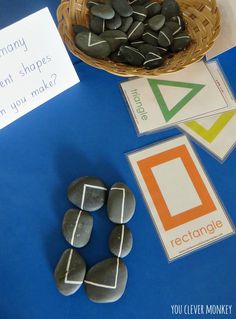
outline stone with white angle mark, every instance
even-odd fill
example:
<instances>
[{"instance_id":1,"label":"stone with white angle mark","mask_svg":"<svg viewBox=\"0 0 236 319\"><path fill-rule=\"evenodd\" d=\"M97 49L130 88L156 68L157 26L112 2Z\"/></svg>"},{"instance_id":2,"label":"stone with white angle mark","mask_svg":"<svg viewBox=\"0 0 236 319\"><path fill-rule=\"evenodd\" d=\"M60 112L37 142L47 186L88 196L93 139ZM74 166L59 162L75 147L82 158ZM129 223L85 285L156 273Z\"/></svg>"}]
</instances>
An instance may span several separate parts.
<instances>
[{"instance_id":1,"label":"stone with white angle mark","mask_svg":"<svg viewBox=\"0 0 236 319\"><path fill-rule=\"evenodd\" d=\"M86 272L86 265L84 260L76 250L72 249L67 249L62 255L55 269L54 276L57 288L62 295L67 296L74 294L81 286L84 280Z\"/></svg>"},{"instance_id":2,"label":"stone with white angle mark","mask_svg":"<svg viewBox=\"0 0 236 319\"><path fill-rule=\"evenodd\" d=\"M147 15L147 11L144 6L138 5L136 5L132 7L133 9L133 15L132 15L134 20L138 21L142 21L142 22L146 19Z\"/></svg>"},{"instance_id":3,"label":"stone with white angle mark","mask_svg":"<svg viewBox=\"0 0 236 319\"><path fill-rule=\"evenodd\" d=\"M158 33L150 29L146 29L143 34L142 37L143 41L151 45L156 46L158 45Z\"/></svg>"},{"instance_id":4,"label":"stone with white angle mark","mask_svg":"<svg viewBox=\"0 0 236 319\"><path fill-rule=\"evenodd\" d=\"M65 213L63 221L62 230L64 236L68 243L70 243L73 247L80 248L84 247L89 242L93 226L93 218L90 213L77 209L70 209Z\"/></svg>"},{"instance_id":5,"label":"stone with white angle mark","mask_svg":"<svg viewBox=\"0 0 236 319\"><path fill-rule=\"evenodd\" d=\"M158 44L163 47L165 48L170 47L173 41L173 33L171 29L165 26L165 27L162 28L159 33L158 38Z\"/></svg>"},{"instance_id":6,"label":"stone with white angle mark","mask_svg":"<svg viewBox=\"0 0 236 319\"><path fill-rule=\"evenodd\" d=\"M128 273L127 268L121 259L119 258L112 257L96 264L87 272L84 282L87 295L90 300L96 303L110 303L119 300L122 296L125 290L127 282L128 277Z\"/></svg>"},{"instance_id":7,"label":"stone with white angle mark","mask_svg":"<svg viewBox=\"0 0 236 319\"><path fill-rule=\"evenodd\" d=\"M92 15L90 17L89 28L90 26L90 31L91 31L96 34L98 35L105 31L106 24L106 20L100 18Z\"/></svg>"},{"instance_id":8,"label":"stone with white angle mark","mask_svg":"<svg viewBox=\"0 0 236 319\"><path fill-rule=\"evenodd\" d=\"M111 253L120 258L124 258L125 257L129 254L132 249L133 243L133 239L132 234L128 227L125 225L117 225L112 231L109 237L109 248L111 252Z\"/></svg>"},{"instance_id":9,"label":"stone with white angle mark","mask_svg":"<svg viewBox=\"0 0 236 319\"><path fill-rule=\"evenodd\" d=\"M101 180L95 177L91 177L85 176L87 177L82 177L77 179L71 183L68 189L68 199L76 206L83 210L89 211L90 212L95 211L99 209L104 205L107 195L107 189Z\"/></svg>"},{"instance_id":10,"label":"stone with white angle mark","mask_svg":"<svg viewBox=\"0 0 236 319\"><path fill-rule=\"evenodd\" d=\"M163 58L160 53L149 52L146 56L146 58L144 64L143 64L145 68L150 69L156 68L162 65L164 60L163 59Z\"/></svg>"},{"instance_id":11,"label":"stone with white angle mark","mask_svg":"<svg viewBox=\"0 0 236 319\"><path fill-rule=\"evenodd\" d=\"M113 223L120 224L126 223L133 217L135 210L136 205L136 201L134 196L132 192L128 187L128 186L122 183L115 183L111 188L109 192L108 200L107 205L107 209L108 217Z\"/></svg>"}]
</instances>

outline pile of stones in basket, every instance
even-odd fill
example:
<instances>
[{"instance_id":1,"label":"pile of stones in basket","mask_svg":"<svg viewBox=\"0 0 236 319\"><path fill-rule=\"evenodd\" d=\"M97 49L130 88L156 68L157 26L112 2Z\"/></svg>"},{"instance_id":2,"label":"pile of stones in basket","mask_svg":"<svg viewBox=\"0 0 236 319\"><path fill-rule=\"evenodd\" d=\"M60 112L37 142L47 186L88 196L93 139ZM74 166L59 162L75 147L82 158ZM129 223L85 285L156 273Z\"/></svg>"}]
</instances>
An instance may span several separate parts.
<instances>
[{"instance_id":1,"label":"pile of stones in basket","mask_svg":"<svg viewBox=\"0 0 236 319\"><path fill-rule=\"evenodd\" d=\"M73 27L75 34L75 43L78 48L89 56L102 59L108 58L117 63L124 63L129 65L151 69L161 66L164 62L165 58L175 53L186 49L191 42L191 37L185 29L185 23L179 6L176 0L166 0L158 2L153 0L112 0L101 3L96 0L88 0L87 5L90 10L90 17L89 28L79 25L74 25Z\"/></svg>"},{"instance_id":2,"label":"pile of stones in basket","mask_svg":"<svg viewBox=\"0 0 236 319\"><path fill-rule=\"evenodd\" d=\"M68 210L64 216L62 230L65 240L73 247L64 251L56 267L54 274L56 285L60 293L66 296L72 295L79 290L83 283L88 297L91 301L99 303L105 303L114 302L121 298L125 290L128 277L128 273L127 268L122 258L126 257L131 251L133 244L133 239L132 234L128 227L125 225L134 215L136 203L135 198L131 190L124 183L116 183L108 190L102 181L95 177L82 177L72 182L68 189L68 199L77 207ZM87 245L90 239L93 227L93 217L91 213L102 208L107 201L107 215L110 221L115 224L114 228L110 234L108 242L109 249L113 256L96 264L87 271L85 259L79 253L76 248L81 248Z\"/></svg>"}]
</instances>

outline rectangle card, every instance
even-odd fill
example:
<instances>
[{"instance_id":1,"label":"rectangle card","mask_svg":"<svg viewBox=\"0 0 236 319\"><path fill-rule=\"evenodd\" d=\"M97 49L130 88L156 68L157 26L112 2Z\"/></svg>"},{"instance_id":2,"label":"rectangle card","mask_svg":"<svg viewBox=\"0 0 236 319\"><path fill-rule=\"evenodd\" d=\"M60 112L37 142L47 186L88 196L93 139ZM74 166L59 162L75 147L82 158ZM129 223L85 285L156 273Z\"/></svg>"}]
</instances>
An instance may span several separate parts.
<instances>
[{"instance_id":1,"label":"rectangle card","mask_svg":"<svg viewBox=\"0 0 236 319\"><path fill-rule=\"evenodd\" d=\"M215 242L235 233L234 228L226 213L203 168L193 150L188 140L184 135L176 138L138 150L128 154L128 159L141 190L154 223L161 240L169 262Z\"/></svg>"},{"instance_id":2,"label":"rectangle card","mask_svg":"<svg viewBox=\"0 0 236 319\"><path fill-rule=\"evenodd\" d=\"M121 83L121 87L123 91L136 127L139 134L149 133L156 130L168 127L175 124L187 121L189 119L202 117L206 115L227 111L228 107L227 103L218 88L215 82L206 66L203 62L198 62L181 71L171 74L161 75L155 78L146 79L142 78L131 80Z\"/></svg>"}]
</instances>

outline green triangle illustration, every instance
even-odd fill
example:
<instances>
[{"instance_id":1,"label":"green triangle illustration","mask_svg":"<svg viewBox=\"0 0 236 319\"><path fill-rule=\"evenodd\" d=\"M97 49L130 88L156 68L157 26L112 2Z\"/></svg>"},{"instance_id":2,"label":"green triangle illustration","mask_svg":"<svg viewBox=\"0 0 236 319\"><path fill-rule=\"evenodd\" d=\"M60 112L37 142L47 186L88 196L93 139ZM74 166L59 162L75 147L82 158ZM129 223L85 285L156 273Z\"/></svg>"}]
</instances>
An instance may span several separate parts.
<instances>
[{"instance_id":1,"label":"green triangle illustration","mask_svg":"<svg viewBox=\"0 0 236 319\"><path fill-rule=\"evenodd\" d=\"M167 123L170 119L171 119L191 100L205 87L205 85L192 83L180 82L163 80L149 79L148 80L148 81L150 85L156 99L159 105L164 117ZM185 88L191 89L191 91L187 94L170 110L169 110L167 105L160 90L159 85L174 87Z\"/></svg>"}]
</instances>

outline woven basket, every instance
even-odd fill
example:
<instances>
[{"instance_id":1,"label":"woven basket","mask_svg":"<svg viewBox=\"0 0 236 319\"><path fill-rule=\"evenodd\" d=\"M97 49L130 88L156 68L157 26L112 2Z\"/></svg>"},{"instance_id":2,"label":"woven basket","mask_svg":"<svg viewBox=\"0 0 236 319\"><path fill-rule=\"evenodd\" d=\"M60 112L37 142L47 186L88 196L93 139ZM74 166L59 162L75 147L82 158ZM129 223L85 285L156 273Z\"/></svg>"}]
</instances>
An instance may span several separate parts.
<instances>
[{"instance_id":1,"label":"woven basket","mask_svg":"<svg viewBox=\"0 0 236 319\"><path fill-rule=\"evenodd\" d=\"M128 77L134 76L145 77L150 77L157 76L161 74L176 72L200 60L213 45L220 32L220 14L216 4L216 0L177 0L181 8L186 24L187 29L192 38L192 44L185 50L173 55L173 57L167 59L162 67L151 70L147 70L143 68L134 67L119 63L115 63L108 59L104 60L93 58L87 55L81 51L75 46L72 25L77 24L88 26L89 22L89 11L86 6L87 0L62 0L62 1L57 10L57 17L59 24L59 31L63 40L71 52L86 63L92 66L117 75Z\"/></svg>"}]
</instances>

